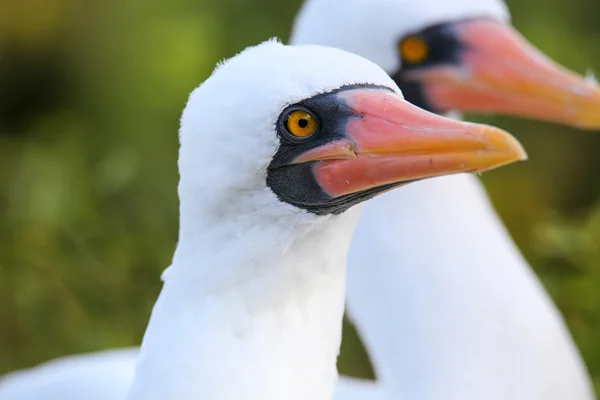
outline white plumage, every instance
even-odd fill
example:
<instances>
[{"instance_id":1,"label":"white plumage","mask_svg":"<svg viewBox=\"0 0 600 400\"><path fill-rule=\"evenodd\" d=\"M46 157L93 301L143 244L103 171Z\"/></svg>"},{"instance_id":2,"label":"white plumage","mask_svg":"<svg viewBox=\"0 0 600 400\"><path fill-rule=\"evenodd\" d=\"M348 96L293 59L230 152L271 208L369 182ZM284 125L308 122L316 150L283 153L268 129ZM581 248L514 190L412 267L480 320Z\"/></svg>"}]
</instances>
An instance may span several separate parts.
<instances>
[{"instance_id":1,"label":"white plumage","mask_svg":"<svg viewBox=\"0 0 600 400\"><path fill-rule=\"evenodd\" d=\"M265 173L280 143L273 126L286 105L347 85L368 82L397 89L392 80L373 63L339 50L308 46L294 48L270 42L247 50L221 65L212 76L191 94L181 120L179 165L180 235L172 265L163 274L164 286L154 308L142 345L129 400L209 398L223 400L280 400L331 399L336 376L336 360L341 339L341 321L344 308L346 253L360 207L338 216L316 216L279 200L267 185Z\"/></svg>"},{"instance_id":2,"label":"white plumage","mask_svg":"<svg viewBox=\"0 0 600 400\"><path fill-rule=\"evenodd\" d=\"M46 362L32 368L7 374L0 379L0 400L74 400L78 399L93 400L124 400L131 385L139 347L125 349L112 349L107 351L63 357Z\"/></svg>"},{"instance_id":3,"label":"white plumage","mask_svg":"<svg viewBox=\"0 0 600 400\"><path fill-rule=\"evenodd\" d=\"M0 400L41 400L41 393L44 400L125 400L133 378L139 347L132 348L116 349L94 353L63 357L41 364L33 368L15 372L6 375L0 379ZM340 377L338 382L333 400L384 400L376 382L363 381Z\"/></svg>"},{"instance_id":4,"label":"white plumage","mask_svg":"<svg viewBox=\"0 0 600 400\"><path fill-rule=\"evenodd\" d=\"M349 251L347 309L369 352L381 385L390 399L510 400L591 400L594 396L590 378L559 312L502 224L477 177L463 174L419 182L400 191L387 193L366 203ZM343 0L307 0L298 16L291 39L291 43L317 43L345 49L375 61L390 74L400 67L396 42L407 33L439 23L464 19L484 17L507 22L510 15L501 0Z\"/></svg>"}]
</instances>

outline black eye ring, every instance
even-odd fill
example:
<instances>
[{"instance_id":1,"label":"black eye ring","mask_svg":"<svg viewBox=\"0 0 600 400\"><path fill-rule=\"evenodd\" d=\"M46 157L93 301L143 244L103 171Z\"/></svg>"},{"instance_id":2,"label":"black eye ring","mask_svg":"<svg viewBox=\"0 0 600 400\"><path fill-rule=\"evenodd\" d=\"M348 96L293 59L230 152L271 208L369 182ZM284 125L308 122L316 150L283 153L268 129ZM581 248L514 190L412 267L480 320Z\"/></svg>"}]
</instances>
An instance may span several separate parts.
<instances>
[{"instance_id":1,"label":"black eye ring","mask_svg":"<svg viewBox=\"0 0 600 400\"><path fill-rule=\"evenodd\" d=\"M286 108L281 114L278 120L278 130L281 136L293 143L302 143L312 138L318 133L320 126L319 120L314 113L307 108L302 106L294 105ZM291 122L296 125L290 126Z\"/></svg>"}]
</instances>

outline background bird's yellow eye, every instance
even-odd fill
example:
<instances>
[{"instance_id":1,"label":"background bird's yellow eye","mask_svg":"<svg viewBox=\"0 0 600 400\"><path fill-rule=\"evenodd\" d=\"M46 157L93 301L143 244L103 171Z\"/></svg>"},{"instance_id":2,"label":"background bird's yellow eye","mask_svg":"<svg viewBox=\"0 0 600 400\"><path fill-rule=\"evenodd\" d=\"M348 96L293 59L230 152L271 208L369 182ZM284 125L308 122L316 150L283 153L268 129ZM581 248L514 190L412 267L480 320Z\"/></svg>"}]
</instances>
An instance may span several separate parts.
<instances>
[{"instance_id":1,"label":"background bird's yellow eye","mask_svg":"<svg viewBox=\"0 0 600 400\"><path fill-rule=\"evenodd\" d=\"M426 42L422 39L418 37L408 37L402 41L400 45L400 49L403 60L412 63L419 63L424 61L428 57L429 53L429 48Z\"/></svg>"},{"instance_id":2,"label":"background bird's yellow eye","mask_svg":"<svg viewBox=\"0 0 600 400\"><path fill-rule=\"evenodd\" d=\"M302 138L307 137L313 134L316 130L317 126L317 122L314 116L308 112L303 110L297 110L290 113L287 119L286 124L287 130L294 136Z\"/></svg>"}]
</instances>

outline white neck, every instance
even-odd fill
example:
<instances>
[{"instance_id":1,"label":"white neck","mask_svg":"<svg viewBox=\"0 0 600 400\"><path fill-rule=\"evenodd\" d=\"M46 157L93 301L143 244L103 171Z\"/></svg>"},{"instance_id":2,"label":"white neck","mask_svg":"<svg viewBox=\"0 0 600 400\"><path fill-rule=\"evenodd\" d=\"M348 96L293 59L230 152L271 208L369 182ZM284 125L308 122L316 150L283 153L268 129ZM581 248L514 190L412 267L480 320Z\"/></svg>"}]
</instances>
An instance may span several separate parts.
<instances>
[{"instance_id":1,"label":"white neck","mask_svg":"<svg viewBox=\"0 0 600 400\"><path fill-rule=\"evenodd\" d=\"M344 307L346 254L358 213L357 209L341 216L316 218L312 216L298 225L298 214L288 223L280 220L247 226L241 232L239 224L231 223L205 227L190 241L183 234L172 264L164 276L165 284L153 311L144 339L130 396L131 400L143 399L280 400L330 399L337 375L336 363L341 337L341 323Z\"/></svg>"},{"instance_id":2,"label":"white neck","mask_svg":"<svg viewBox=\"0 0 600 400\"><path fill-rule=\"evenodd\" d=\"M592 399L590 385L584 367L558 311L512 241L486 196L483 186L474 175L462 174L417 182L369 201L359 222L348 254L348 311L359 331L372 358L379 379L393 399L433 398L470 399Z\"/></svg>"}]
</instances>

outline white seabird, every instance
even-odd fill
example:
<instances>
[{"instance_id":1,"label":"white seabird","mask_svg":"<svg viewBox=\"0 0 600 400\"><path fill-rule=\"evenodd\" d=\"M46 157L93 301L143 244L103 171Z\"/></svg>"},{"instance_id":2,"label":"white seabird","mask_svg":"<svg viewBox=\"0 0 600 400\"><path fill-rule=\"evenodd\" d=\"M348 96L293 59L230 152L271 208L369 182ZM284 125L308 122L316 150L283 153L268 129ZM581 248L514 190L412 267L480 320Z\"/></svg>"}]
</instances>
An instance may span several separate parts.
<instances>
[{"instance_id":1,"label":"white seabird","mask_svg":"<svg viewBox=\"0 0 600 400\"><path fill-rule=\"evenodd\" d=\"M498 217L477 177L464 174L424 181L367 202L349 252L347 309L369 352L380 385L386 386L386 393L394 399L525 400L589 400L594 398L591 380L561 316ZM407 100L432 112L500 113L553 121L585 128L600 128L600 91L595 83L560 67L526 41L510 26L508 9L498 0L307 0L298 14L290 41L294 44L311 43L341 48L363 56L377 63L397 82Z\"/></svg>"},{"instance_id":2,"label":"white seabird","mask_svg":"<svg viewBox=\"0 0 600 400\"><path fill-rule=\"evenodd\" d=\"M497 128L455 121L428 113L404 101L397 86L380 68L365 59L340 50L316 46L289 46L268 42L249 49L223 64L191 95L181 120L179 161L180 235L172 265L163 274L164 286L150 318L128 398L132 400L211 398L221 400L330 399L334 388L344 306L346 254L363 201L414 180L466 171L481 172L525 158L524 150L513 137Z\"/></svg>"}]
</instances>

